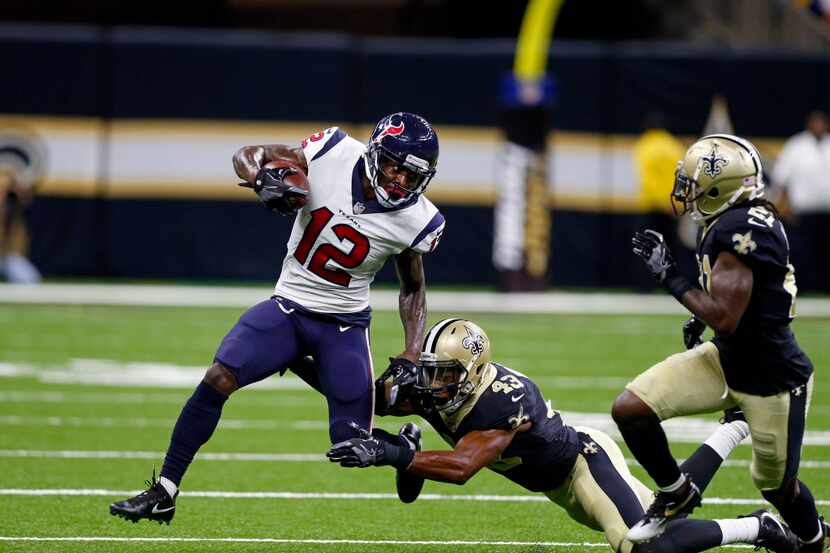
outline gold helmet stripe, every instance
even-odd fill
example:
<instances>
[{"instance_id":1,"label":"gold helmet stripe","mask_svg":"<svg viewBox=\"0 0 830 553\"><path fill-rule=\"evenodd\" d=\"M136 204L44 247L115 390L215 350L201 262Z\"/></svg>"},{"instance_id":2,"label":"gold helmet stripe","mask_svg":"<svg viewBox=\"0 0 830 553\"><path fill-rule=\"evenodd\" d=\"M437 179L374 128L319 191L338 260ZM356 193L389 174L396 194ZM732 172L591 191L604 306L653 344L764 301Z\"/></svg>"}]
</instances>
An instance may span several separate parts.
<instances>
[{"instance_id":1,"label":"gold helmet stripe","mask_svg":"<svg viewBox=\"0 0 830 553\"><path fill-rule=\"evenodd\" d=\"M440 321L432 326L425 339L423 350L424 352L435 353L435 349L439 338L443 330L453 323L464 319L459 318L448 318Z\"/></svg>"}]
</instances>

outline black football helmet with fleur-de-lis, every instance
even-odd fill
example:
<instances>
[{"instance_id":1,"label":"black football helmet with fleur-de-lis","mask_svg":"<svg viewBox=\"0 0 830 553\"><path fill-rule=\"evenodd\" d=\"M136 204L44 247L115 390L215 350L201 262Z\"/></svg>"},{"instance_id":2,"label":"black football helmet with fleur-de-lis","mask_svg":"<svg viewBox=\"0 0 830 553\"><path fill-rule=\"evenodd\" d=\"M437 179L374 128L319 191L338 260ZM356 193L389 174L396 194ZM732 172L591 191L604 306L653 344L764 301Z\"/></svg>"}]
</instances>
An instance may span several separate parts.
<instances>
[{"instance_id":1,"label":"black football helmet with fleur-de-lis","mask_svg":"<svg viewBox=\"0 0 830 553\"><path fill-rule=\"evenodd\" d=\"M415 390L417 400L425 411L429 412L435 409L448 414L457 410L477 389L481 382L481 378L491 360L490 341L486 334L476 323L460 318L453 318L440 321L431 327L427 333L418 365L418 372Z\"/></svg>"},{"instance_id":2,"label":"black football helmet with fleur-de-lis","mask_svg":"<svg viewBox=\"0 0 830 553\"><path fill-rule=\"evenodd\" d=\"M763 197L764 191L763 171L760 156L755 146L745 139L733 135L723 134L713 134L701 138L688 149L683 159L678 162L674 186L671 197L672 204L677 214L692 213L692 218L701 224L705 223L734 205Z\"/></svg>"}]
</instances>

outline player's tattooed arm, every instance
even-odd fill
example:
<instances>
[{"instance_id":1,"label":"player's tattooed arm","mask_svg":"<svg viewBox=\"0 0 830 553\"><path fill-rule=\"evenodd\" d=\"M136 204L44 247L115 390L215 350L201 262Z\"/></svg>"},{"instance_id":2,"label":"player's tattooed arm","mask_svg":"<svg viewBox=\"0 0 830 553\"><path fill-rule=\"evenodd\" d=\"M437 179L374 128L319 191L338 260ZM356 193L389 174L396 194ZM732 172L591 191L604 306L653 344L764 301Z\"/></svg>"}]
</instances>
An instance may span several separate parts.
<instances>
[{"instance_id":1,"label":"player's tattooed arm","mask_svg":"<svg viewBox=\"0 0 830 553\"><path fill-rule=\"evenodd\" d=\"M718 256L710 276L709 294L699 289L693 289L686 292L681 299L681 303L696 316L701 319L717 333L727 335L735 331L750 301L753 285L753 274L750 268L734 255L728 252L722 252Z\"/></svg>"},{"instance_id":2,"label":"player's tattooed arm","mask_svg":"<svg viewBox=\"0 0 830 553\"><path fill-rule=\"evenodd\" d=\"M470 432L461 439L452 451L426 451L416 452L412 462L407 470L412 473L433 480L461 485L465 483L480 470L496 460L510 444L516 433L524 431L530 427L530 423L526 423L515 430L502 430L498 429Z\"/></svg>"},{"instance_id":3,"label":"player's tattooed arm","mask_svg":"<svg viewBox=\"0 0 830 553\"><path fill-rule=\"evenodd\" d=\"M308 168L305 155L301 149L275 144L277 145L259 145L243 146L233 155L233 164L236 174L243 180L251 184L255 181L258 171L268 162L280 159L289 161L299 166L308 175Z\"/></svg>"},{"instance_id":4,"label":"player's tattooed arm","mask_svg":"<svg viewBox=\"0 0 830 553\"><path fill-rule=\"evenodd\" d=\"M408 249L395 256L395 268L400 282L399 305L399 311L404 330L405 348L398 356L407 359L413 363L417 363L424 337L424 325L426 317L426 304L425 277L422 258L420 254L410 249Z\"/></svg>"}]
</instances>

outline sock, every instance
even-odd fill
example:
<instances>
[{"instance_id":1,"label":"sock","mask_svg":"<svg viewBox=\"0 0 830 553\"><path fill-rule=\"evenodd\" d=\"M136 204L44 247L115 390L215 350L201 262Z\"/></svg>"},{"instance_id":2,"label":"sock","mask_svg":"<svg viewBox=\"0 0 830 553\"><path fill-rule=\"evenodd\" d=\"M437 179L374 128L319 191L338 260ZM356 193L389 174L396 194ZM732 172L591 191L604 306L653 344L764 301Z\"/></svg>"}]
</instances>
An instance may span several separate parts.
<instances>
[{"instance_id":1,"label":"sock","mask_svg":"<svg viewBox=\"0 0 830 553\"><path fill-rule=\"evenodd\" d=\"M748 517L737 519L714 520L720 528L722 535L721 545L733 543L746 543L753 544L757 538L760 530L760 520L754 517Z\"/></svg>"},{"instance_id":2,"label":"sock","mask_svg":"<svg viewBox=\"0 0 830 553\"><path fill-rule=\"evenodd\" d=\"M205 382L201 382L183 408L172 433L171 440L160 475L178 486L183 476L198 450L212 435L220 419L222 408L228 396L223 395Z\"/></svg>"},{"instance_id":3,"label":"sock","mask_svg":"<svg viewBox=\"0 0 830 553\"><path fill-rule=\"evenodd\" d=\"M681 471L689 474L702 493L709 484L722 463L732 451L738 445L749 435L749 427L745 421L735 421L720 426L680 467Z\"/></svg>"},{"instance_id":4,"label":"sock","mask_svg":"<svg viewBox=\"0 0 830 553\"><path fill-rule=\"evenodd\" d=\"M175 498L176 494L178 490L178 486L174 482L163 476L158 479L160 484L164 487L168 494L171 498Z\"/></svg>"},{"instance_id":5,"label":"sock","mask_svg":"<svg viewBox=\"0 0 830 553\"><path fill-rule=\"evenodd\" d=\"M707 550L721 545L723 537L720 526L713 521L693 519L678 519L669 522L664 533L647 544L642 544L635 546L633 553L669 552L674 553L695 553Z\"/></svg>"},{"instance_id":6,"label":"sock","mask_svg":"<svg viewBox=\"0 0 830 553\"><path fill-rule=\"evenodd\" d=\"M686 480L685 475L681 474L678 479L673 483L667 486L659 487L659 490L663 492L670 493L678 491L685 484Z\"/></svg>"},{"instance_id":7,"label":"sock","mask_svg":"<svg viewBox=\"0 0 830 553\"><path fill-rule=\"evenodd\" d=\"M798 482L800 492L793 500L786 504L779 501L773 503L778 510L781 516L790 527L790 528L802 541L807 542L814 539L819 518L812 493L809 489L802 481ZM820 525L818 530L821 531Z\"/></svg>"},{"instance_id":8,"label":"sock","mask_svg":"<svg viewBox=\"0 0 830 553\"><path fill-rule=\"evenodd\" d=\"M713 449L722 459L726 459L735 447L743 441L749 434L749 429L748 424L744 421L735 421L730 423L721 425L717 429L704 443Z\"/></svg>"},{"instance_id":9,"label":"sock","mask_svg":"<svg viewBox=\"0 0 830 553\"><path fill-rule=\"evenodd\" d=\"M682 476L676 461L671 453L666 436L656 416L648 416L618 423L619 429L627 445L636 459L660 487L670 486Z\"/></svg>"}]
</instances>

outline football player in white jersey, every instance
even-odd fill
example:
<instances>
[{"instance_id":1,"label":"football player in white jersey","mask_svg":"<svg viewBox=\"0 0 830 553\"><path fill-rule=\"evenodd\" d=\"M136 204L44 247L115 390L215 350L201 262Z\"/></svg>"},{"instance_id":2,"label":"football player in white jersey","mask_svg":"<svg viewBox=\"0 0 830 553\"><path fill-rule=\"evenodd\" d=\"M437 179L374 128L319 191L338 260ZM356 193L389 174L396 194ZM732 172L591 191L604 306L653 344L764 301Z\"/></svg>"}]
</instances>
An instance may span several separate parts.
<instances>
[{"instance_id":1,"label":"football player in white jersey","mask_svg":"<svg viewBox=\"0 0 830 553\"><path fill-rule=\"evenodd\" d=\"M303 359L312 356L314 363L297 372L322 392L328 402L330 439L334 443L353 437L350 423L371 429L374 406L373 370L369 342L369 285L389 257L393 258L401 286L399 304L405 339L403 351L392 359L387 373L414 368L420 354L426 312L424 271L421 256L435 250L444 228L444 217L423 194L436 171L439 151L437 135L431 125L419 115L401 112L385 116L376 126L367 147L335 126L310 136L297 148L281 145L244 146L233 157L236 174L254 189L269 210L296 216L274 296L248 309L224 338L207 373L183 409L175 426L159 479L152 478L148 491L110 505L110 513L134 521L146 519L169 523L174 513L179 483L197 451L212 436L227 397L241 387L303 364ZM404 429L399 437L382 432L383 438L415 449L420 436L407 436ZM307 176L308 190L293 185L298 171Z\"/></svg>"}]
</instances>

